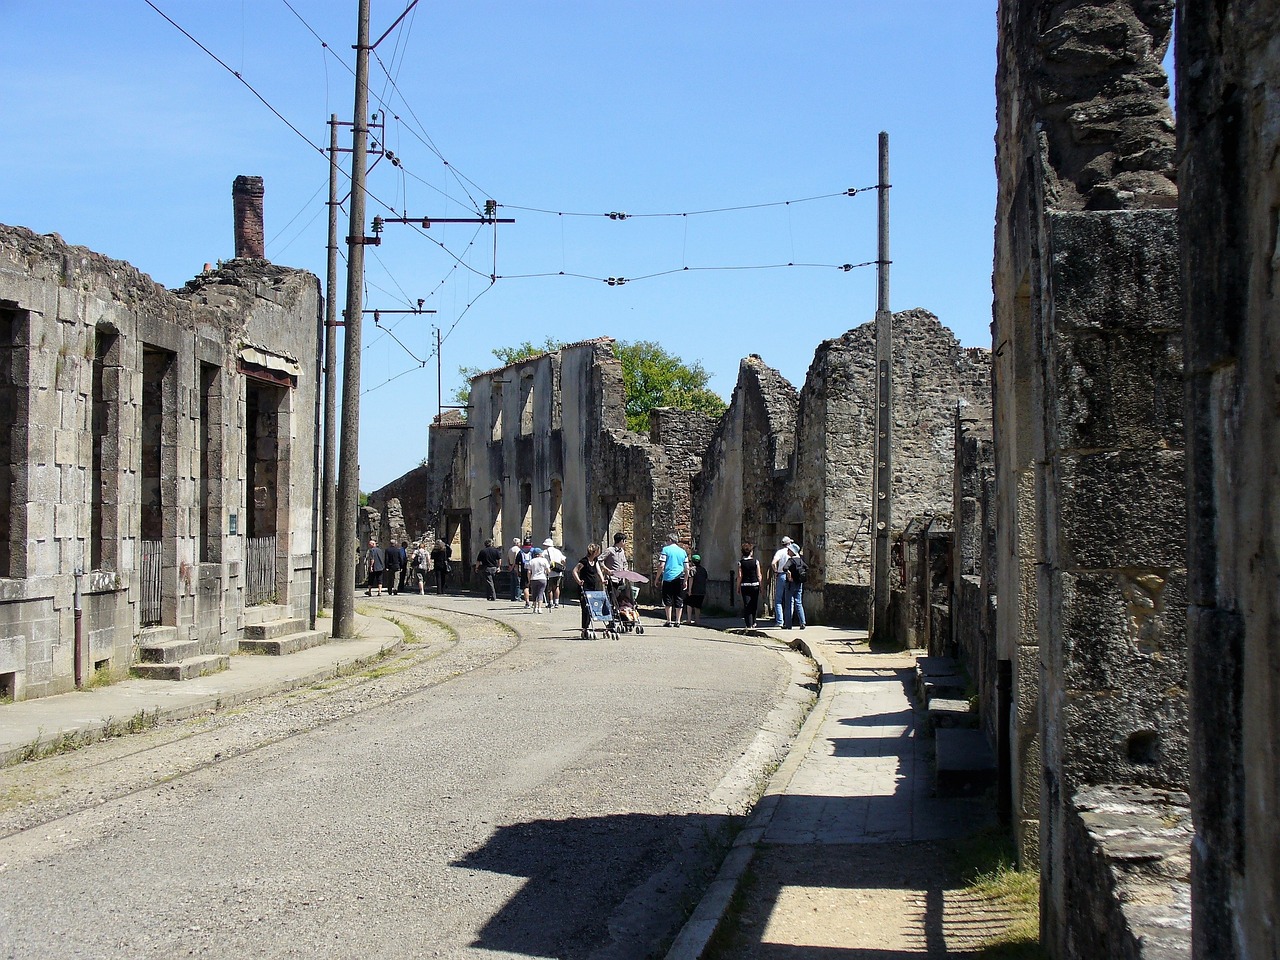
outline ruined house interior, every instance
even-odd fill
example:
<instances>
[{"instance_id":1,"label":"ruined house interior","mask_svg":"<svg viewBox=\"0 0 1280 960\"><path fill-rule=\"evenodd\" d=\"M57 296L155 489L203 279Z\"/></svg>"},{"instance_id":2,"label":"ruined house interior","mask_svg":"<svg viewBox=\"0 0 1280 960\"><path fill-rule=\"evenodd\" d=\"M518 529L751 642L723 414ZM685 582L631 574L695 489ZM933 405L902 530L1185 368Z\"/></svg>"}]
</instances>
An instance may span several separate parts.
<instances>
[{"instance_id":1,"label":"ruined house interior","mask_svg":"<svg viewBox=\"0 0 1280 960\"><path fill-rule=\"evenodd\" d=\"M899 641L964 665L976 729L992 749L995 804L1042 883L1042 942L1054 958L1280 956L1280 846L1273 841L1280 802L1277 547L1278 284L1280 2L1178 2L1176 124L1161 63L1173 33L1173 0L1025 0L1000 3L993 349L964 348L927 309L894 313L895 539L890 631ZM13 417L0 448L0 695L17 700L71 689L87 670L144 665L150 635L158 658L224 657L264 616L315 625L318 284L311 275L272 266L251 251L172 294L130 267L51 237L0 227L0 406ZM608 337L584 341L474 377L470 416L446 415L431 425L429 461L371 496L358 541L442 536L469 559L483 540L550 536L572 553L625 531L642 571L671 531L690 541L711 569L711 604L731 610L730 568L743 539L768 552L785 534L802 543L814 575L805 600L814 620L864 626L869 618L875 329L870 323L818 345L805 384L793 387L759 355L743 358L728 410L720 420L674 410L655 410L647 436L626 431L620 370ZM83 594L84 637L73 643L73 597Z\"/></svg>"}]
</instances>

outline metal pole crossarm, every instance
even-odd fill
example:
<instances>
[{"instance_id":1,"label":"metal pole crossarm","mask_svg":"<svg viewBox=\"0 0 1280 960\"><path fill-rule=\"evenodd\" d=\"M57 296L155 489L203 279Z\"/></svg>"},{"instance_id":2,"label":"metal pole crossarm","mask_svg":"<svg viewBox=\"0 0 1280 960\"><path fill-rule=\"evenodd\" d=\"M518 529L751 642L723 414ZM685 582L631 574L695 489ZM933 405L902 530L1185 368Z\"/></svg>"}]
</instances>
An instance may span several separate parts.
<instances>
[{"instance_id":1,"label":"metal pole crossarm","mask_svg":"<svg viewBox=\"0 0 1280 960\"><path fill-rule=\"evenodd\" d=\"M438 312L434 309L414 308L407 309L366 309L362 311L365 314L373 314L375 318L381 314L434 314Z\"/></svg>"},{"instance_id":2,"label":"metal pole crossarm","mask_svg":"<svg viewBox=\"0 0 1280 960\"><path fill-rule=\"evenodd\" d=\"M435 218L423 217L411 218L407 217L401 218L382 217L383 223L416 224L427 230L434 223L473 224L512 224L517 221L513 218L486 217L482 216L474 218Z\"/></svg>"}]
</instances>

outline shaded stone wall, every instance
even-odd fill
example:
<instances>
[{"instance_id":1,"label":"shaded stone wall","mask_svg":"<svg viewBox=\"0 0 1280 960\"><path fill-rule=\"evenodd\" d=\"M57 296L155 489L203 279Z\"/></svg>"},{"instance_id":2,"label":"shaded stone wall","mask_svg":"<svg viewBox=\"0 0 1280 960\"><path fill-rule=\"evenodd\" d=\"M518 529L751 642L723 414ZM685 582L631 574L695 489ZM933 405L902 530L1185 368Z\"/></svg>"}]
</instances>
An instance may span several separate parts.
<instances>
[{"instance_id":1,"label":"shaded stone wall","mask_svg":"<svg viewBox=\"0 0 1280 960\"><path fill-rule=\"evenodd\" d=\"M870 582L872 471L874 449L875 369L874 323L867 323L819 346L799 398L795 478L791 495L803 526L811 576L805 591L806 609L827 622L862 623ZM916 515L950 512L953 482L954 417L956 405L986 407L990 394L990 352L961 346L950 331L928 310L912 309L894 313L894 463L893 526L898 532Z\"/></svg>"},{"instance_id":2,"label":"shaded stone wall","mask_svg":"<svg viewBox=\"0 0 1280 960\"><path fill-rule=\"evenodd\" d=\"M166 291L129 265L21 228L0 227L0 307L9 328L9 362L0 373L15 400L9 456L8 565L0 574L0 675L17 699L61 692L74 685L73 601L75 570L83 565L86 676L99 663L120 671L130 666L140 627L140 543L143 537L143 391L151 388L158 422L148 429L158 470L147 494L162 545L161 624L198 643L202 653L231 652L244 629L244 526L254 503L247 472L246 385L249 378L270 378L283 395L275 410L279 425L274 445L277 593L297 617L313 615L316 538L316 483L319 284L313 275L256 261L234 261L191 282L180 292ZM144 389L147 353L164 356L163 371Z\"/></svg>"},{"instance_id":3,"label":"shaded stone wall","mask_svg":"<svg viewBox=\"0 0 1280 960\"><path fill-rule=\"evenodd\" d=\"M797 390L780 374L754 354L740 362L738 378L727 409L708 445L702 473L694 480L692 528L697 532L695 544L709 573L708 603L728 609L737 606L733 585L742 542L749 541L755 545L755 554L766 566L776 546L783 515L787 512L787 489L792 472L796 434Z\"/></svg>"},{"instance_id":4,"label":"shaded stone wall","mask_svg":"<svg viewBox=\"0 0 1280 960\"><path fill-rule=\"evenodd\" d=\"M1274 840L1280 815L1280 654L1276 641L1280 619L1280 529L1277 525L1280 452L1280 259L1276 256L1280 228L1280 60L1280 3L1275 0L1179 0L1177 33L1180 211L1189 478L1189 639L1191 656L1194 843L1192 869L1195 957L1218 960L1280 956L1280 848Z\"/></svg>"},{"instance_id":5,"label":"shaded stone wall","mask_svg":"<svg viewBox=\"0 0 1280 960\"><path fill-rule=\"evenodd\" d=\"M1053 957L1087 957L1100 928L1126 920L1073 908L1090 899L1096 878L1073 869L1081 836L1093 837L1078 798L1088 788L1117 783L1178 790L1187 783L1184 511L1182 486L1177 234L1174 206L1173 125L1160 64L1168 39L1173 4L1159 0L1114 0L1108 3L1025 0L1000 4L997 160L999 179L995 264L996 430L999 545L998 654L1012 666L1011 800L1024 858L1039 850L1042 878L1042 939Z\"/></svg>"},{"instance_id":6,"label":"shaded stone wall","mask_svg":"<svg viewBox=\"0 0 1280 960\"><path fill-rule=\"evenodd\" d=\"M979 696L981 726L992 744L997 744L997 659L993 632L994 592L992 549L994 542L994 513L989 509L994 483L994 449L989 414L972 418L957 411L955 426L955 462L952 515L954 532L951 571L951 605L952 649L964 659Z\"/></svg>"}]
</instances>

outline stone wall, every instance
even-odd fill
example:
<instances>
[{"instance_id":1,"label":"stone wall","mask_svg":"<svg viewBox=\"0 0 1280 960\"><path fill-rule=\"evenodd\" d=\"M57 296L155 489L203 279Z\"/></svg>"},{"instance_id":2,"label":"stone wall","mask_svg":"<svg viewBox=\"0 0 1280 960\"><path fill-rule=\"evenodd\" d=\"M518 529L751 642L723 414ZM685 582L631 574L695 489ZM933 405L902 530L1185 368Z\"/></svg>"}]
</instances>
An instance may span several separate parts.
<instances>
[{"instance_id":1,"label":"stone wall","mask_svg":"<svg viewBox=\"0 0 1280 960\"><path fill-rule=\"evenodd\" d=\"M1177 240L1173 167L1173 125L1161 66L1173 5L1159 0L1067 3L1025 0L1000 4L997 160L999 182L995 262L996 432L999 545L998 657L1011 667L1010 798L1024 858L1039 852L1042 880L1042 939L1053 957L1083 957L1118 915L1076 910L1072 898L1085 880L1074 874L1082 844L1102 842L1081 819L1076 797L1095 786L1133 784L1176 791L1187 783L1184 518Z\"/></svg>"},{"instance_id":2,"label":"stone wall","mask_svg":"<svg viewBox=\"0 0 1280 960\"><path fill-rule=\"evenodd\" d=\"M1280 460L1280 260L1276 255L1280 228L1280 55L1280 3L1275 0L1179 0L1177 29L1180 214L1189 475L1189 632L1192 698L1192 803L1196 827L1192 867L1195 957L1219 960L1280 956L1280 847L1274 840L1280 813L1280 652L1276 642L1280 620L1280 528L1276 524Z\"/></svg>"},{"instance_id":3,"label":"stone wall","mask_svg":"<svg viewBox=\"0 0 1280 960\"><path fill-rule=\"evenodd\" d=\"M862 624L870 582L872 473L874 455L875 365L874 323L867 323L819 346L799 398L795 478L791 498L799 511L811 573L805 592L806 609L827 622ZM987 350L963 348L936 316L921 308L894 313L893 528L900 532L913 516L950 512L953 482L954 415L957 406L985 408L990 399L990 354Z\"/></svg>"},{"instance_id":4,"label":"stone wall","mask_svg":"<svg viewBox=\"0 0 1280 960\"><path fill-rule=\"evenodd\" d=\"M160 543L160 611L156 619L208 653L230 652L243 632L245 538L250 522L260 522L276 534L276 595L297 616L315 616L316 484L320 288L315 276L259 261L233 261L190 282L182 291L168 292L129 265L21 228L0 227L0 379L12 421L2 469L8 492L0 520L0 679L6 694L21 699L68 690L75 680L72 601L76 569L84 569L84 632L88 640L80 666L87 676L99 665L119 672L130 666L141 627L140 580L143 535ZM257 443L249 448L249 395L254 397Z\"/></svg>"}]
</instances>

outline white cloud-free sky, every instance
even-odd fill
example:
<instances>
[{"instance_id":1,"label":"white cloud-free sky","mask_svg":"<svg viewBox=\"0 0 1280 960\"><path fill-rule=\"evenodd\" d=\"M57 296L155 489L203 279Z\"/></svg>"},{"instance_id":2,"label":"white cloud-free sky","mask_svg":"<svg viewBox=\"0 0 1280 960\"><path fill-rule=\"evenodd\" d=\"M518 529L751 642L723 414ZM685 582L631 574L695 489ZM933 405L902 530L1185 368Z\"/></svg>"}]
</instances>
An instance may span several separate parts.
<instances>
[{"instance_id":1,"label":"white cloud-free sky","mask_svg":"<svg viewBox=\"0 0 1280 960\"><path fill-rule=\"evenodd\" d=\"M366 307L395 309L424 297L437 315L388 319L403 347L365 321L361 454L362 489L377 489L425 457L427 424L436 411L435 325L448 333L443 352L445 398L459 385L458 366L492 366L491 347L546 339L651 339L712 373L711 387L728 398L742 357L756 352L799 387L818 343L872 319L876 293L874 268L835 269L876 259L876 192L829 197L877 183L877 133L888 131L891 145L892 307L932 309L967 345L990 346L996 0L475 0L424 0L380 46L371 73L374 109L388 109L386 142L404 165L378 164L368 189L400 215L465 218L490 197L514 223L493 229L436 224L426 234L391 224L367 259ZM0 222L30 227L130 262L170 288L180 286L208 261L232 257L231 183L239 173L265 177L267 254L272 261L325 274L327 160L225 70L142 0L13 0L0 5L0 29L9 41L0 69L0 117L9 139L0 157ZM357 0L152 0L249 83L314 145L327 147L329 114L351 119ZM372 0L373 39L389 27L410 0ZM645 217L760 204L777 205L691 216ZM636 278L618 287L572 275ZM790 263L820 266L705 270Z\"/></svg>"}]
</instances>

